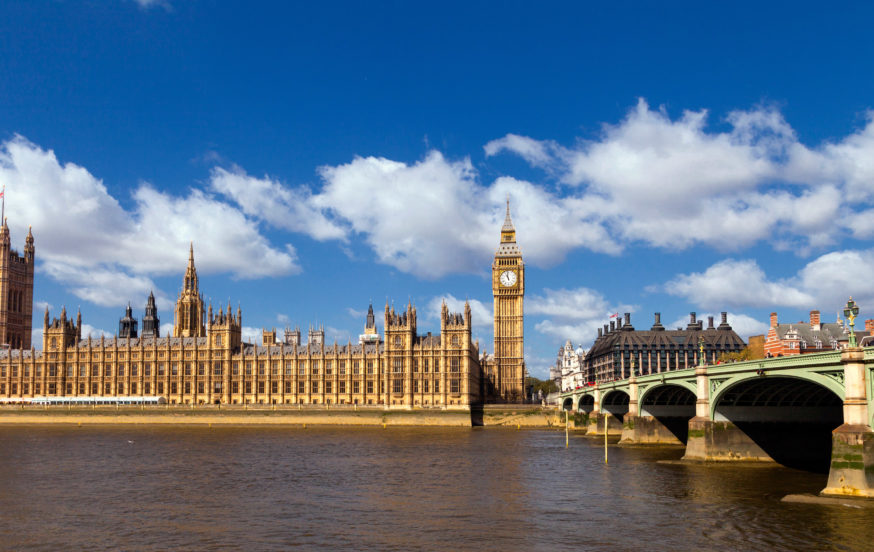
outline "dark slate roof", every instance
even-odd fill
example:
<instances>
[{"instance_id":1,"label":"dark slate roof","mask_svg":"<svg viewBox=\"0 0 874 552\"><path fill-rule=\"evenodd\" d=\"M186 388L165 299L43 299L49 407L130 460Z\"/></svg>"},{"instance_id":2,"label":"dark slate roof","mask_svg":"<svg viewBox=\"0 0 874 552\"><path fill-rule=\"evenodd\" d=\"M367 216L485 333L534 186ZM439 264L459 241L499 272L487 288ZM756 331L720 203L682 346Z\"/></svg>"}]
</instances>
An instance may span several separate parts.
<instances>
[{"instance_id":1,"label":"dark slate roof","mask_svg":"<svg viewBox=\"0 0 874 552\"><path fill-rule=\"evenodd\" d=\"M416 344L422 347L431 348L435 347L439 347L441 344L441 339L440 335L426 335L424 336L419 336L417 339Z\"/></svg>"},{"instance_id":2,"label":"dark slate roof","mask_svg":"<svg viewBox=\"0 0 874 552\"><path fill-rule=\"evenodd\" d=\"M104 347L137 347L142 346L146 347L159 346L157 347L176 346L182 344L186 346L192 346L196 345L204 347L208 346L208 337L188 337L184 338L178 337L162 337L157 339L153 337L133 338L128 338L108 337L103 340ZM77 347L82 348L88 347L89 343L89 338L85 338L77 341ZM90 341L91 347L98 347L100 344L100 337L95 338L91 337Z\"/></svg>"},{"instance_id":3,"label":"dark slate roof","mask_svg":"<svg viewBox=\"0 0 874 552\"><path fill-rule=\"evenodd\" d=\"M717 348L724 350L741 349L747 345L738 334L731 329L718 329L710 328L701 330L697 329L675 330L634 330L626 325L596 339L586 356L588 358L595 358L605 354L611 354L617 345L622 349L646 348L651 350L660 349L663 344L665 349L697 349L699 337L703 339L705 345L708 349Z\"/></svg>"},{"instance_id":4,"label":"dark slate roof","mask_svg":"<svg viewBox=\"0 0 874 552\"><path fill-rule=\"evenodd\" d=\"M33 357L38 358L42 356L42 351L34 351L33 355L31 349L23 350L14 350L2 349L0 352L0 359L13 358L11 359L24 358L29 358Z\"/></svg>"}]
</instances>

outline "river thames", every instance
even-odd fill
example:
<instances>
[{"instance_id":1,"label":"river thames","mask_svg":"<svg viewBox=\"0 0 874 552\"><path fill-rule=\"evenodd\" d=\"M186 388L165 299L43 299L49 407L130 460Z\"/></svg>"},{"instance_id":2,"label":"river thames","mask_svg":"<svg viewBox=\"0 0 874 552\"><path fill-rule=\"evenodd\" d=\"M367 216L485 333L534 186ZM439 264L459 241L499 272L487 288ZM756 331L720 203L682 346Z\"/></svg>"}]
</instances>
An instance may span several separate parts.
<instances>
[{"instance_id":1,"label":"river thames","mask_svg":"<svg viewBox=\"0 0 874 552\"><path fill-rule=\"evenodd\" d=\"M0 547L9 550L103 550L232 549L480 550L870 550L874 541L874 512L871 508L782 503L784 494L818 492L825 485L826 476L781 468L706 467L658 463L681 457L682 449L610 448L610 463L604 466L602 442L574 435L565 449L564 433L532 430L401 428L221 428L112 427L68 428L38 426L0 428Z\"/></svg>"}]
</instances>

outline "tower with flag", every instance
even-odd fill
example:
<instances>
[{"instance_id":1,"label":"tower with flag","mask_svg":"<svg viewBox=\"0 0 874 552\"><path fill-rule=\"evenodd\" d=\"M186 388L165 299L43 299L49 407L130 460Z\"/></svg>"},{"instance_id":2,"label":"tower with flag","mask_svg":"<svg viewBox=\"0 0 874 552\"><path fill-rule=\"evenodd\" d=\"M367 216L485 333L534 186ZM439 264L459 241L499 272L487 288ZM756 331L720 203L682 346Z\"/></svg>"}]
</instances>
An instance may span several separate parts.
<instances>
[{"instance_id":1,"label":"tower with flag","mask_svg":"<svg viewBox=\"0 0 874 552\"><path fill-rule=\"evenodd\" d=\"M0 193L0 267L0 345L18 349L31 347L33 292L34 268L34 240L32 232L29 227L22 255L12 247L10 232L5 215L5 185Z\"/></svg>"}]
</instances>

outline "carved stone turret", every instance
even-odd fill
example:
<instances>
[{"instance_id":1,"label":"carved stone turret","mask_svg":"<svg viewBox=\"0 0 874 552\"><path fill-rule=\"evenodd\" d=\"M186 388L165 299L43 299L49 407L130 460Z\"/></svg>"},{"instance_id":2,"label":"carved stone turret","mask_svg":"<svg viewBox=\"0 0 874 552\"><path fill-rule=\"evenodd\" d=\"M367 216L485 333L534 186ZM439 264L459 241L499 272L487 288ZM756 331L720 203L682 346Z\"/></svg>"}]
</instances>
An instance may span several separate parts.
<instances>
[{"instance_id":1,"label":"carved stone turret","mask_svg":"<svg viewBox=\"0 0 874 552\"><path fill-rule=\"evenodd\" d=\"M310 326L308 332L308 338L307 345L323 345L325 341L325 334L324 327L320 325L316 328L317 327Z\"/></svg>"},{"instance_id":2,"label":"carved stone turret","mask_svg":"<svg viewBox=\"0 0 874 552\"><path fill-rule=\"evenodd\" d=\"M48 308L47 307L44 321L43 336L43 351L56 351L75 346L81 335L81 314L77 314L77 319L75 323L71 320L67 318L65 308L62 308L59 318L55 318L50 321Z\"/></svg>"},{"instance_id":3,"label":"carved stone turret","mask_svg":"<svg viewBox=\"0 0 874 552\"><path fill-rule=\"evenodd\" d=\"M208 336L213 346L217 348L229 348L232 350L238 350L242 342L242 334L241 313L238 308L238 312L235 317L231 312L230 302L229 302L226 314L221 307L216 315L212 315L210 305L210 316L208 320Z\"/></svg>"},{"instance_id":4,"label":"carved stone turret","mask_svg":"<svg viewBox=\"0 0 874 552\"><path fill-rule=\"evenodd\" d=\"M198 289L198 278L194 263L193 242L190 247L189 261L183 282L183 286L176 304L174 315L174 337L202 337L206 335L206 331L204 323L204 303Z\"/></svg>"},{"instance_id":5,"label":"carved stone turret","mask_svg":"<svg viewBox=\"0 0 874 552\"><path fill-rule=\"evenodd\" d=\"M155 298L153 292L150 292L145 309L145 313L143 318L142 333L142 337L151 337L158 338L160 335L160 320L157 314L157 310Z\"/></svg>"},{"instance_id":6,"label":"carved stone turret","mask_svg":"<svg viewBox=\"0 0 874 552\"><path fill-rule=\"evenodd\" d=\"M132 316L132 309L129 303L126 309L124 318L120 318L118 336L121 338L135 338L138 336L137 329L138 323L137 319Z\"/></svg>"}]
</instances>

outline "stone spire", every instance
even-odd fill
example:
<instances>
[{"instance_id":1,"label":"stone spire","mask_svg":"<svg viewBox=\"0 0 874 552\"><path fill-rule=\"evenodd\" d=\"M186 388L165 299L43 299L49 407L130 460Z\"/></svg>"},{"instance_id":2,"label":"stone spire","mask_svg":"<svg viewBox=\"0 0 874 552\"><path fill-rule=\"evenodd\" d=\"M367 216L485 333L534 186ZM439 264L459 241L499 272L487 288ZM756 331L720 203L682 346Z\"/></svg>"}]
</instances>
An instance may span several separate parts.
<instances>
[{"instance_id":1,"label":"stone spire","mask_svg":"<svg viewBox=\"0 0 874 552\"><path fill-rule=\"evenodd\" d=\"M148 298L143 319L142 333L142 337L159 337L160 329L160 320L157 314L157 309L154 294L150 290L150 294Z\"/></svg>"},{"instance_id":2,"label":"stone spire","mask_svg":"<svg viewBox=\"0 0 874 552\"><path fill-rule=\"evenodd\" d=\"M120 319L118 335L121 338L136 338L139 334L137 329L138 323L137 319L132 316L132 308L129 302L125 312L125 316Z\"/></svg>"},{"instance_id":3,"label":"stone spire","mask_svg":"<svg viewBox=\"0 0 874 552\"><path fill-rule=\"evenodd\" d=\"M29 226L24 249L25 258L32 261L34 256L34 239L31 226Z\"/></svg>"},{"instance_id":4,"label":"stone spire","mask_svg":"<svg viewBox=\"0 0 874 552\"><path fill-rule=\"evenodd\" d=\"M193 241L190 245L189 260L184 279L182 290L177 301L174 313L174 337L202 337L206 335L204 320L205 311L203 297L199 294L198 279L194 262Z\"/></svg>"},{"instance_id":5,"label":"stone spire","mask_svg":"<svg viewBox=\"0 0 874 552\"><path fill-rule=\"evenodd\" d=\"M194 262L193 245L193 241L190 244L190 252L188 264L184 280L183 291L192 291L197 292L198 286L197 275Z\"/></svg>"},{"instance_id":6,"label":"stone spire","mask_svg":"<svg viewBox=\"0 0 874 552\"><path fill-rule=\"evenodd\" d=\"M501 239L498 249L496 253L496 257L521 257L521 251L516 243L515 228L511 218L510 212L509 193L507 199L506 215L504 223L501 230Z\"/></svg>"},{"instance_id":7,"label":"stone spire","mask_svg":"<svg viewBox=\"0 0 874 552\"><path fill-rule=\"evenodd\" d=\"M373 311L372 302L369 306L367 314L366 319L365 329L375 329L376 327L375 316Z\"/></svg>"},{"instance_id":8,"label":"stone spire","mask_svg":"<svg viewBox=\"0 0 874 552\"><path fill-rule=\"evenodd\" d=\"M506 214L504 223L502 227L502 232L514 232L515 230L511 217L510 210L510 197L508 193L506 203Z\"/></svg>"}]
</instances>

